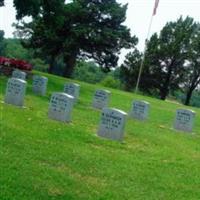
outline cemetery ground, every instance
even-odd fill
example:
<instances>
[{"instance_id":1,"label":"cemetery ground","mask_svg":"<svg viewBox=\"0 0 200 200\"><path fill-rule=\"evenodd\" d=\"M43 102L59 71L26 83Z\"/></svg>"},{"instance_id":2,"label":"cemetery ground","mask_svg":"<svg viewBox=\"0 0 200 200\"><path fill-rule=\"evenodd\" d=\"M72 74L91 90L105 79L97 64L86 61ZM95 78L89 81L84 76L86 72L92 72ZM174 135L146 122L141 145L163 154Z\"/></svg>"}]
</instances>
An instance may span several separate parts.
<instances>
[{"instance_id":1,"label":"cemetery ground","mask_svg":"<svg viewBox=\"0 0 200 200\"><path fill-rule=\"evenodd\" d=\"M133 100L144 100L149 102L151 106L148 121L143 122L128 118L125 130L125 137L122 143L101 138L96 135L100 120L101 112L92 108L92 100L95 89L103 88L99 85L92 85L80 82L80 97L72 112L72 123L64 123L48 119L48 106L52 92L63 91L64 83L74 81L51 75L39 73L49 78L46 97L36 96L32 91L32 81L28 80L27 92L25 98L25 108L20 108L2 103L5 93L7 78L0 77L0 156L0 200L69 200L73 199L98 200L109 199L118 200L131 199L151 200L160 199L171 200L175 199L188 200L195 200L200 199L200 109L192 108L196 113L195 125L192 133L183 133L172 129L176 109L185 107L174 102L162 101L113 89L108 89L111 91L110 106L129 112Z\"/></svg>"}]
</instances>

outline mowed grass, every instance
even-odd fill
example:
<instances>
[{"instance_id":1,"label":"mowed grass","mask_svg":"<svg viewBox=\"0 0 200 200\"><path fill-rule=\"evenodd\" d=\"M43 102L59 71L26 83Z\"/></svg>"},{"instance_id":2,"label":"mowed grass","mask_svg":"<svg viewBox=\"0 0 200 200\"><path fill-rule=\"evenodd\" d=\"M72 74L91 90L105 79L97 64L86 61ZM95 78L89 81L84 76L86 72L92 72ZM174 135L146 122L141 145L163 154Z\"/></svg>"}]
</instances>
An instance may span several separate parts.
<instances>
[{"instance_id":1,"label":"mowed grass","mask_svg":"<svg viewBox=\"0 0 200 200\"><path fill-rule=\"evenodd\" d=\"M150 119L146 122L128 119L126 125L124 142L121 143L100 138L95 135L99 124L101 112L91 108L91 104L94 91L102 86L77 82L81 84L80 99L73 109L72 122L68 124L55 121L48 119L47 115L50 96L55 91L62 91L64 83L74 81L51 75L43 74L49 78L47 95L43 97L34 95L31 86L31 80L28 81L27 94L25 100L25 108L21 109L11 105L0 103L1 112L0 125L0 200L75 200L81 199L90 200L124 200L128 199L155 200L172 200L176 199L187 200L192 199L196 200L200 199L200 109L192 108L196 113L195 127L192 134L175 131L172 127L176 109L185 107L172 102L159 101L155 99L111 89L111 97L110 106L129 112L133 100L140 99L149 101L151 105ZM0 77L0 102L4 99L7 78Z\"/></svg>"}]
</instances>

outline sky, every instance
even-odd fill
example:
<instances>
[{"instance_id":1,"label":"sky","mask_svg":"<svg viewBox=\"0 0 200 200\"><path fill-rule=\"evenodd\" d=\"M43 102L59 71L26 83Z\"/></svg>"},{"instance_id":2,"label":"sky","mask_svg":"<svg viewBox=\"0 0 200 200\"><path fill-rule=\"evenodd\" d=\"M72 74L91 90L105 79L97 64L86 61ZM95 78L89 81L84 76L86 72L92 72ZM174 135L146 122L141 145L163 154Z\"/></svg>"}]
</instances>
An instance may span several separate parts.
<instances>
[{"instance_id":1,"label":"sky","mask_svg":"<svg viewBox=\"0 0 200 200\"><path fill-rule=\"evenodd\" d=\"M196 21L200 22L200 0L160 0L156 15L153 18L152 27L151 25L150 35L156 32L159 32L168 21L174 21L178 19L181 15L184 17L188 16L193 17ZM130 28L132 35L136 35L139 39L139 42L137 46L140 51L143 51L144 47L144 42L147 36L150 20L153 10L155 0L117 0L118 3L124 4L128 3L127 18L124 24ZM16 22L15 17L15 10L13 6L12 0L5 0L5 7L0 7L0 30L4 30L6 39L14 36L12 34L14 30L12 26L12 22ZM122 51L120 58L120 64L124 59L124 55L129 51Z\"/></svg>"}]
</instances>

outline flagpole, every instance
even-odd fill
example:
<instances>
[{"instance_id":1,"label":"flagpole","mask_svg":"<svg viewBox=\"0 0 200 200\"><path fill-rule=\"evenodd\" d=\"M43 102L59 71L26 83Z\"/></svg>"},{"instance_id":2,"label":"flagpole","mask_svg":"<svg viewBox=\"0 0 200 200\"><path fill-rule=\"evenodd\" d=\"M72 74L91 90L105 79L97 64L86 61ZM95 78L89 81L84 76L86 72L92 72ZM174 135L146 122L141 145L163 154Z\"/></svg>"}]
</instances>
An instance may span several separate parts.
<instances>
[{"instance_id":1,"label":"flagpole","mask_svg":"<svg viewBox=\"0 0 200 200\"><path fill-rule=\"evenodd\" d=\"M138 91L138 90L140 82L142 72L144 64L146 54L147 46L147 42L149 38L150 33L153 20L154 15L156 14L156 10L158 5L159 0L157 0L157 1L154 6L153 15L152 13L148 29L147 36L145 40L144 48L143 53L141 64L139 70L139 72L136 85L135 92L136 94Z\"/></svg>"}]
</instances>

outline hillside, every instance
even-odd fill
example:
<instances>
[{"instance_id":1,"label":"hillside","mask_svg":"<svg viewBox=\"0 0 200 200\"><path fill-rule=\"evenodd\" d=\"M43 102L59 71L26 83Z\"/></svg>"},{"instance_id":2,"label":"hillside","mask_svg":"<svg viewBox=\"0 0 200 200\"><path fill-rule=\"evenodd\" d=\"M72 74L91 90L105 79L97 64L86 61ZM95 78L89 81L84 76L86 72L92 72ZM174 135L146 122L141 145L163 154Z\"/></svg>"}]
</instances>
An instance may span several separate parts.
<instances>
[{"instance_id":1,"label":"hillside","mask_svg":"<svg viewBox=\"0 0 200 200\"><path fill-rule=\"evenodd\" d=\"M197 114L193 133L189 134L173 130L172 126L176 109L185 106L171 102L166 102L113 89L108 89L112 92L110 106L129 112L133 100L140 99L148 101L151 105L150 118L147 122L140 122L129 118L126 125L124 142L120 143L103 139L96 136L101 112L93 109L91 104L94 91L102 86L78 82L81 86L79 103L73 108L72 123L63 123L51 120L47 118L48 105L51 94L55 91L62 91L64 83L74 81L51 75L43 74L49 78L47 97L41 97L34 95L31 89L31 81L29 81L25 101L26 108L22 109L2 103L4 97L7 79L0 76L0 105L1 109L0 128L0 200L76 200L80 199L89 200L115 200L130 199L151 200L160 199L171 200L175 199L186 200L192 199L196 200L200 198L200 109L192 108Z\"/></svg>"}]
</instances>

